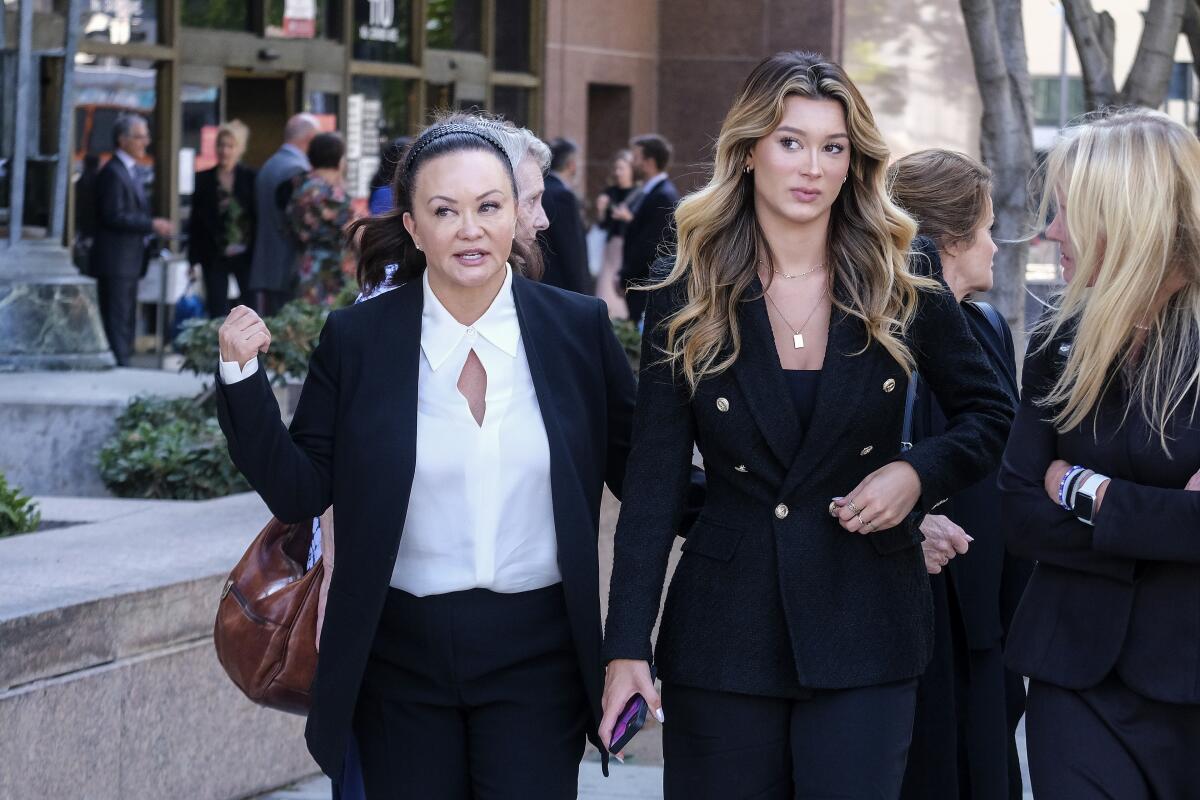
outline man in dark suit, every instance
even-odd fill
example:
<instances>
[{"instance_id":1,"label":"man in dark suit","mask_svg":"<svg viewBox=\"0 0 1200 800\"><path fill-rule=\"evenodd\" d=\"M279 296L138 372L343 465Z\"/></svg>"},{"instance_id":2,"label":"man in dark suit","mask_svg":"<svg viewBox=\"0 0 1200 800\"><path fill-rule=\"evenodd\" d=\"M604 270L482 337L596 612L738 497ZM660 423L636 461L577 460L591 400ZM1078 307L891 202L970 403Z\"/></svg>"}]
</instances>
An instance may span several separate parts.
<instances>
[{"instance_id":1,"label":"man in dark suit","mask_svg":"<svg viewBox=\"0 0 1200 800\"><path fill-rule=\"evenodd\" d=\"M580 293L590 293L586 240L579 201L571 187L578 173L578 149L574 142L560 137L550 143L551 157L550 170L545 179L545 189L542 202L550 228L539 233L538 241L543 253L544 273L541 282Z\"/></svg>"},{"instance_id":2,"label":"man in dark suit","mask_svg":"<svg viewBox=\"0 0 1200 800\"><path fill-rule=\"evenodd\" d=\"M119 366L127 366L133 349L136 314L137 283L144 274L148 263L150 241L153 236L166 237L173 233L173 225L169 220L152 216L145 186L149 171L140 164L145 159L150 137L146 119L134 114L121 114L113 125L114 153L97 176L95 193L97 220L95 238L90 257L91 270L97 279L101 314L107 338Z\"/></svg>"},{"instance_id":3,"label":"man in dark suit","mask_svg":"<svg viewBox=\"0 0 1200 800\"><path fill-rule=\"evenodd\" d=\"M675 238L673 214L679 199L679 193L666 172L673 150L667 139L655 133L635 138L632 142L634 171L643 182L639 190L631 196L625 207L613 211L613 218L628 222L624 242L620 283L623 290L646 282L652 265L662 252L674 248ZM646 304L646 294L642 292L628 292L625 296L631 320L638 321L643 315Z\"/></svg>"}]
</instances>

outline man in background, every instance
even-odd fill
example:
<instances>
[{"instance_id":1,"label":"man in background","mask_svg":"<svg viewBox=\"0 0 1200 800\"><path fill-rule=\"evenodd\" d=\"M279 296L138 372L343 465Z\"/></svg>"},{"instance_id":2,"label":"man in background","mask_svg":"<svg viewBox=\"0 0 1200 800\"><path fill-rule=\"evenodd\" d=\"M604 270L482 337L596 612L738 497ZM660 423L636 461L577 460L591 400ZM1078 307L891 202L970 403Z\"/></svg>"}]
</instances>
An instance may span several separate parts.
<instances>
[{"instance_id":1,"label":"man in background","mask_svg":"<svg viewBox=\"0 0 1200 800\"><path fill-rule=\"evenodd\" d=\"M312 114L302 113L290 118L284 128L284 143L264 164L255 181L255 203L257 226L249 278L249 293L256 311L264 317L273 315L295 295L298 280L297 265L299 244L290 230L286 210L293 191L310 169L307 151L308 144L319 131L318 121Z\"/></svg>"},{"instance_id":2,"label":"man in background","mask_svg":"<svg viewBox=\"0 0 1200 800\"><path fill-rule=\"evenodd\" d=\"M580 203L573 189L578 173L578 148L570 139L558 138L550 143L551 161L549 173L545 176L545 191L542 202L549 225L548 229L539 234L538 238L543 254L544 270L542 282L579 293L590 293L590 276L587 265L587 250Z\"/></svg>"},{"instance_id":3,"label":"man in background","mask_svg":"<svg viewBox=\"0 0 1200 800\"><path fill-rule=\"evenodd\" d=\"M658 134L648 134L632 140L633 164L636 175L643 182L640 188L626 203L626 207L613 211L613 218L628 222L624 241L621 274L621 286L626 290L633 286L645 284L650 275L650 268L658 257L673 250L675 244L674 211L679 201L679 194L666 171L672 155L672 148L668 140ZM625 294L630 319L636 322L642 318L647 300L647 292L633 291Z\"/></svg>"},{"instance_id":4,"label":"man in background","mask_svg":"<svg viewBox=\"0 0 1200 800\"><path fill-rule=\"evenodd\" d=\"M167 238L174 232L170 220L153 216L145 185L151 173L142 163L151 140L147 120L135 114L121 114L115 121L113 130L114 154L97 175L95 185L96 225L89 266L90 272L96 277L101 316L110 347L119 366L128 366L133 351L137 308L137 285L148 265L153 236Z\"/></svg>"}]
</instances>

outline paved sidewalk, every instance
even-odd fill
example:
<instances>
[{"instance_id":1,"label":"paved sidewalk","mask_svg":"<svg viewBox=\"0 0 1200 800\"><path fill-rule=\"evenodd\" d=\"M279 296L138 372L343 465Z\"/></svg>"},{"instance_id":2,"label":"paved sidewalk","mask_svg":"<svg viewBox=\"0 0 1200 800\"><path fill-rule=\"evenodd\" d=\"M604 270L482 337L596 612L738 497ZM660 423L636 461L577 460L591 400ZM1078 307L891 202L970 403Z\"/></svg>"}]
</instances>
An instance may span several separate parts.
<instances>
[{"instance_id":1,"label":"paved sidewalk","mask_svg":"<svg viewBox=\"0 0 1200 800\"><path fill-rule=\"evenodd\" d=\"M605 779L596 764L585 762L580 772L579 800L629 800L636 798L643 800L662 797L662 769L658 766L625 764L614 763L610 770L610 777ZM281 790L262 796L255 800L328 800L331 796L330 781L323 776L316 776L287 789Z\"/></svg>"}]
</instances>

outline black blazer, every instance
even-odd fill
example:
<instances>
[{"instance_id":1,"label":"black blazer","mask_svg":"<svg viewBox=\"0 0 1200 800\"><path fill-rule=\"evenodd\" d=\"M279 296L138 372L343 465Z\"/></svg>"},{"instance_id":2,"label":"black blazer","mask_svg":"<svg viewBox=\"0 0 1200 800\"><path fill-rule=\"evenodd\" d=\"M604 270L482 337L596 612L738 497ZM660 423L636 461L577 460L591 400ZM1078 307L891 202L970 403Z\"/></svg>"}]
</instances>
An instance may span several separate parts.
<instances>
[{"instance_id":1,"label":"black blazer","mask_svg":"<svg viewBox=\"0 0 1200 800\"><path fill-rule=\"evenodd\" d=\"M196 173L188 231L188 262L209 268L223 251L225 242L218 202L218 188L217 169L213 168ZM233 195L252 221L255 215L254 170L240 163L235 166ZM247 242L247 255L253 252L253 224L251 224L249 238Z\"/></svg>"},{"instance_id":2,"label":"black blazer","mask_svg":"<svg viewBox=\"0 0 1200 800\"><path fill-rule=\"evenodd\" d=\"M930 590L914 514L901 526L867 535L846 533L827 512L830 499L847 494L869 473L899 458L911 464L921 478L921 506L927 510L987 473L999 457L1011 415L1009 403L949 292L923 292L909 338L919 369L951 417L947 431L899 454L907 380L904 370L879 344L868 345L863 324L834 310L812 423L801 430L777 354L760 285L756 279L738 317L743 349L731 370L701 382L693 398L660 357L665 335L660 321L682 303L676 288L654 291L647 317L633 438L617 532L604 657L651 659L650 635L657 615L671 541L680 519L693 444L704 454L707 498L686 542L669 590L655 653L662 679L701 688L774 696L792 696L802 688L844 688L878 684L922 674L931 654L933 626Z\"/></svg>"},{"instance_id":3,"label":"black blazer","mask_svg":"<svg viewBox=\"0 0 1200 800\"><path fill-rule=\"evenodd\" d=\"M578 198L555 174L551 173L545 177L545 191L542 201L549 223L548 229L539 233L538 240L542 250L544 265L544 272L541 282L579 293L590 294L586 235L583 226Z\"/></svg>"},{"instance_id":4,"label":"black blazer","mask_svg":"<svg viewBox=\"0 0 1200 800\"><path fill-rule=\"evenodd\" d=\"M1021 595L1031 567L1020 559L1006 558L1006 529L1000 494L996 484L999 464L987 476L959 492L934 512L949 517L975 539L968 552L951 560L945 573L953 584L969 648L982 650L1000 646L1014 609L1007 598ZM1006 320L997 312L998 332L985 312L970 300L960 304L970 330L980 345L1014 413L1019 401L1019 388L1012 335ZM944 433L947 420L927 384L919 381L917 400L914 411L914 441ZM942 270L936 247L922 252L930 259L931 268L927 273L941 280Z\"/></svg>"},{"instance_id":5,"label":"black blazer","mask_svg":"<svg viewBox=\"0 0 1200 800\"><path fill-rule=\"evenodd\" d=\"M304 521L334 505L337 561L330 588L306 737L310 751L326 774L339 776L360 684L391 577L404 524L415 463L416 410L423 291L421 281L414 280L380 297L331 314L324 328L289 431L285 429L263 370L234 385L217 384L218 414L233 460L277 517L286 522ZM563 587L582 674L594 717L589 735L595 744L603 678L597 548L600 503L604 484L619 493L624 475L635 389L633 376L602 302L514 276L512 285L522 337L549 441L554 517Z\"/></svg>"},{"instance_id":6,"label":"black blazer","mask_svg":"<svg viewBox=\"0 0 1200 800\"><path fill-rule=\"evenodd\" d=\"M625 231L623 246L622 266L620 276L625 283L644 281L650 274L651 267L660 256L660 247L673 248L676 240L674 225L674 211L680 200L678 190L667 177L643 197Z\"/></svg>"},{"instance_id":7,"label":"black blazer","mask_svg":"<svg viewBox=\"0 0 1200 800\"><path fill-rule=\"evenodd\" d=\"M1019 607L1006 645L1006 662L1015 671L1068 689L1084 689L1098 684L1115 670L1125 684L1145 697L1167 702L1200 704L1200 493L1182 490L1200 466L1200 418L1187 420L1194 398L1185 399L1169 433L1172 459L1167 457L1135 408L1121 425L1125 393L1119 381L1093 414L1076 429L1060 435L1047 420L1051 412L1033 404L1054 383L1071 345L1072 335L1068 331L1039 351L1040 338L1032 341L1025 361L1022 400L1001 467L1000 485L1009 522L1009 547L1014 553L1038 561ZM1050 500L1043 487L1046 468L1057 457L1112 477L1093 528Z\"/></svg>"},{"instance_id":8,"label":"black blazer","mask_svg":"<svg viewBox=\"0 0 1200 800\"><path fill-rule=\"evenodd\" d=\"M144 274L149 255L147 240L153 232L152 214L145 195L135 186L134 179L118 156L113 155L99 172L96 182L96 203L97 223L94 243L90 252L89 271L97 277L110 277L137 278Z\"/></svg>"}]
</instances>

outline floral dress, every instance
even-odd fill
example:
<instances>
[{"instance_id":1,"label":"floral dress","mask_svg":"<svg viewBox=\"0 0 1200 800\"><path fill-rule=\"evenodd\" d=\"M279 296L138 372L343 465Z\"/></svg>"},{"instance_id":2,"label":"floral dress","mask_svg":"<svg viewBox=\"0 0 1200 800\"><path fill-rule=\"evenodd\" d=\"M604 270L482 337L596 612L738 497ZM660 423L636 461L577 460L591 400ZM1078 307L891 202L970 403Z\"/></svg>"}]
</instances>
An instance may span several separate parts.
<instances>
[{"instance_id":1,"label":"floral dress","mask_svg":"<svg viewBox=\"0 0 1200 800\"><path fill-rule=\"evenodd\" d=\"M332 306L345 283L347 274L345 251L345 228L353 217L350 200L343 187L333 185L321 177L310 175L294 192L288 206L288 216L294 233L303 247L299 263L299 296L315 305Z\"/></svg>"}]
</instances>

